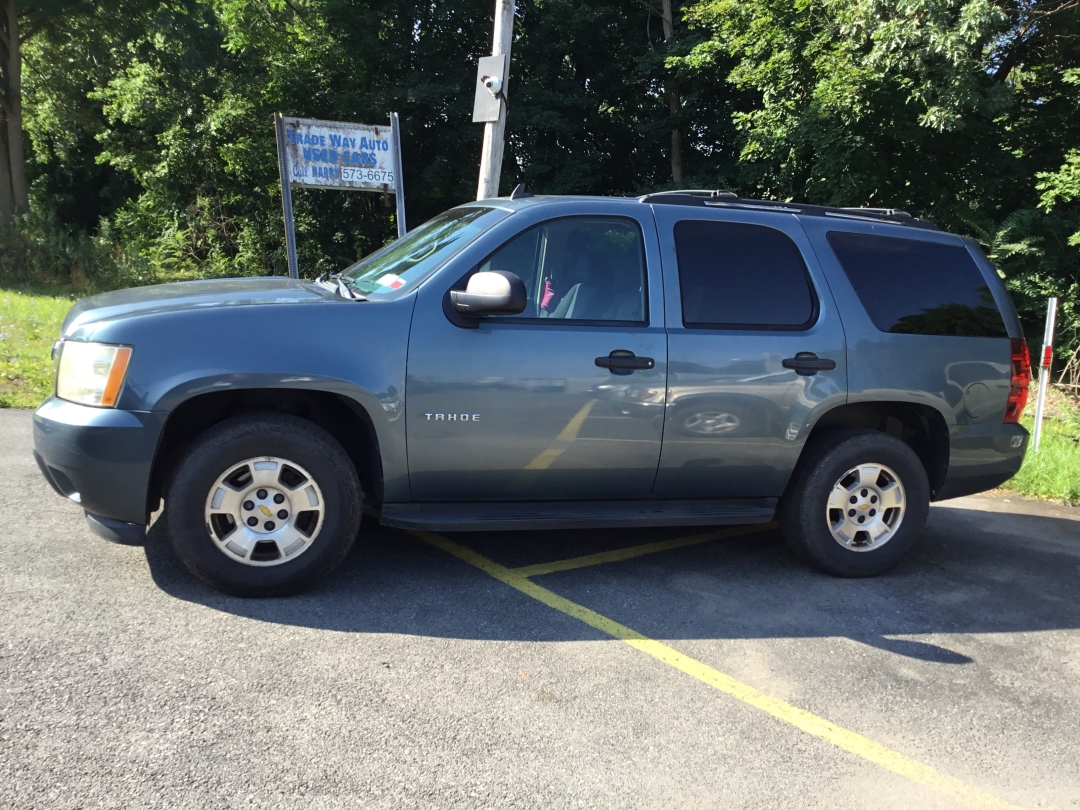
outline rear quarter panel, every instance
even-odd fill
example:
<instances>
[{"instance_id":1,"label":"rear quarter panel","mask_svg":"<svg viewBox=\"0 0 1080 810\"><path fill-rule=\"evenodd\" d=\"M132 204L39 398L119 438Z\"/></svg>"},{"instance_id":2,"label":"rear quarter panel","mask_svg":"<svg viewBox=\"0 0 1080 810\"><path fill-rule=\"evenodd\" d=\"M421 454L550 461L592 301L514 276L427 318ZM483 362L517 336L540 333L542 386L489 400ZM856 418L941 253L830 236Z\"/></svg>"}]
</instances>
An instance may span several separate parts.
<instances>
[{"instance_id":1,"label":"rear quarter panel","mask_svg":"<svg viewBox=\"0 0 1080 810\"><path fill-rule=\"evenodd\" d=\"M1017 453L1022 458L1026 432L1021 426L1003 425L1011 378L1011 354L1009 338L961 337L885 333L876 328L826 239L832 229L964 246L974 258L994 296L1010 336L1022 336L1016 312L999 277L977 247L954 235L896 225L845 220L841 226L822 217L800 217L833 293L847 335L849 403L884 401L913 403L930 406L941 414L949 431L950 467L944 487L935 497L953 497L949 490L959 491L955 482L962 478L998 478L998 484L1018 468Z\"/></svg>"}]
</instances>

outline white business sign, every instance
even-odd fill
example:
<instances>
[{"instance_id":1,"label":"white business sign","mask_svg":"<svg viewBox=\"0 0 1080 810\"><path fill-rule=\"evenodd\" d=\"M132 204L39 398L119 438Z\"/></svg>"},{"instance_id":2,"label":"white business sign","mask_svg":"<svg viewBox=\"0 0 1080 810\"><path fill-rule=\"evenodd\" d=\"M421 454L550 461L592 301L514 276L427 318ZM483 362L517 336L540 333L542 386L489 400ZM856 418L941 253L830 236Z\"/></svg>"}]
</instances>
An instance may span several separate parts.
<instances>
[{"instance_id":1,"label":"white business sign","mask_svg":"<svg viewBox=\"0 0 1080 810\"><path fill-rule=\"evenodd\" d=\"M393 193L396 199L397 228L399 237L405 234L404 196L401 176L400 133L397 113L391 113L391 125L379 126L288 117L277 112L275 120L289 271L290 277L298 278L298 263L296 250L291 191L292 187L371 191Z\"/></svg>"},{"instance_id":2,"label":"white business sign","mask_svg":"<svg viewBox=\"0 0 1080 810\"><path fill-rule=\"evenodd\" d=\"M285 145L288 164L289 181L292 186L393 191L396 186L394 144L390 126L374 126L288 117L283 117Z\"/></svg>"}]
</instances>

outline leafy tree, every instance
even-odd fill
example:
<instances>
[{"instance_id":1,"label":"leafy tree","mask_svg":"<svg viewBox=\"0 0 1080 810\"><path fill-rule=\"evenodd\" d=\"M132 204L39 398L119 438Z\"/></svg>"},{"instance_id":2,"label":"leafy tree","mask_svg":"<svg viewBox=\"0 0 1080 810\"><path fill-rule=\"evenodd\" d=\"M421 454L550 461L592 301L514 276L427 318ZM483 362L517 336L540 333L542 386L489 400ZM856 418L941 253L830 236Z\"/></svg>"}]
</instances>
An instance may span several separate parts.
<instances>
[{"instance_id":1,"label":"leafy tree","mask_svg":"<svg viewBox=\"0 0 1080 810\"><path fill-rule=\"evenodd\" d=\"M1037 176L1040 181L1035 187L1043 193L1040 201L1043 209L1049 214L1064 204L1080 202L1080 150L1073 149L1067 154L1065 164L1056 172L1040 172ZM1080 247L1080 229L1068 237L1068 245Z\"/></svg>"},{"instance_id":2,"label":"leafy tree","mask_svg":"<svg viewBox=\"0 0 1080 810\"><path fill-rule=\"evenodd\" d=\"M1046 292L1075 293L1080 255L1066 244L1071 212L1044 197L1059 187L1050 174L1065 162L1068 146L1080 143L1080 111L1074 71L1080 63L1080 17L1076 0L829 0L703 0L687 9L687 21L708 35L685 56L670 59L681 70L695 74L700 82L730 83L744 92L734 110L739 152L735 181L744 192L844 206L900 207L981 239L993 252L1031 326L1042 315ZM732 69L724 69L723 60L735 59Z\"/></svg>"},{"instance_id":3,"label":"leafy tree","mask_svg":"<svg viewBox=\"0 0 1080 810\"><path fill-rule=\"evenodd\" d=\"M15 0L4 0L0 30L0 118L4 119L0 131L0 228L10 226L16 213L27 212L29 205L29 193L26 176L23 131L23 47L31 40L54 18L79 8L80 3L60 0L16 4Z\"/></svg>"},{"instance_id":4,"label":"leafy tree","mask_svg":"<svg viewBox=\"0 0 1080 810\"><path fill-rule=\"evenodd\" d=\"M660 37L660 25L649 6L629 4L618 0L592 0L584 3L571 0L534 0L520 3L510 80L507 157L503 169L504 187L521 181L544 193L631 194L646 186L666 182L668 144L656 142L656 125L668 118L664 101L652 76L641 69Z\"/></svg>"},{"instance_id":5,"label":"leafy tree","mask_svg":"<svg viewBox=\"0 0 1080 810\"><path fill-rule=\"evenodd\" d=\"M91 212L111 218L125 246L172 272L222 273L284 271L283 237L271 115L276 111L308 117L379 123L394 109L402 115L407 211L413 224L472 197L482 131L470 121L476 59L490 47L491 0L436 5L406 0L254 0L188 0L133 9L121 24L98 20L92 33L81 20L45 37L39 50L42 61L68 63L72 70L40 77L31 90L31 131L40 167L35 181L38 197L70 221ZM672 123L663 98L663 31L654 8L611 0L527 0L520 4L510 86L509 140L503 176L504 190L524 181L537 191L560 193L631 193L666 182L666 145L656 143L657 130ZM377 195L299 190L295 202L301 269L306 275L337 268L392 237L391 212ZM93 199L78 199L76 176ZM76 51L79 40L95 43L84 55Z\"/></svg>"},{"instance_id":6,"label":"leafy tree","mask_svg":"<svg viewBox=\"0 0 1080 810\"><path fill-rule=\"evenodd\" d=\"M102 51L83 61L68 51L68 32L48 40L41 50L66 57L77 66L74 78L50 77L35 87L33 132L41 144L41 191L54 190L56 168L72 166L79 155L51 137L52 131L92 133L96 162L110 169L110 182L101 189L125 246L172 270L214 274L283 271L282 226L271 113L380 123L392 108L402 112L410 218L419 219L468 197L479 136L469 121L477 44L489 39L490 24L477 3L438 8L429 4L390 2L204 2L149 4L134 30L101 22L91 41L103 42ZM298 190L295 200L303 268L309 275L353 259L384 241L393 231L388 209L377 195ZM134 192L114 199L114 190L133 186Z\"/></svg>"},{"instance_id":7,"label":"leafy tree","mask_svg":"<svg viewBox=\"0 0 1080 810\"><path fill-rule=\"evenodd\" d=\"M1073 304L1080 292L1080 169L1080 0L691 0L682 8L665 0L520 0L515 28L503 190L523 181L538 192L632 194L681 184L832 204L902 207L983 241L1036 335L1047 294L1062 297L1066 328L1080 330ZM58 222L73 233L88 233L102 249L173 276L284 272L283 232L271 114L379 123L394 109L402 115L405 181L410 225L472 197L482 132L470 119L476 60L490 47L491 0L436 3L402 0L40 0L17 8L25 116L14 130L11 50L3 51L5 119L0 165L0 222L17 210L11 146L26 132L32 222ZM339 268L394 236L393 210L376 194L299 190L295 196L301 268L306 275Z\"/></svg>"}]
</instances>

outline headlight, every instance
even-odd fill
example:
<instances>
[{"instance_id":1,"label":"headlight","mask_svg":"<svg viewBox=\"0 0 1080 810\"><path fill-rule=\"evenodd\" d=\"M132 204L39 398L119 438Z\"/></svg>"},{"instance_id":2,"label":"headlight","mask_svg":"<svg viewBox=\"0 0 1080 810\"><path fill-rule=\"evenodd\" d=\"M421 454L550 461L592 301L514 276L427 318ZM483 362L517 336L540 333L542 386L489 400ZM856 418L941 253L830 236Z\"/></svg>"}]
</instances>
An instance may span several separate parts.
<instances>
[{"instance_id":1,"label":"headlight","mask_svg":"<svg viewBox=\"0 0 1080 810\"><path fill-rule=\"evenodd\" d=\"M60 349L60 358L56 381L57 397L81 404L102 407L114 407L124 381L132 352L132 348L104 344L73 341L64 341Z\"/></svg>"}]
</instances>

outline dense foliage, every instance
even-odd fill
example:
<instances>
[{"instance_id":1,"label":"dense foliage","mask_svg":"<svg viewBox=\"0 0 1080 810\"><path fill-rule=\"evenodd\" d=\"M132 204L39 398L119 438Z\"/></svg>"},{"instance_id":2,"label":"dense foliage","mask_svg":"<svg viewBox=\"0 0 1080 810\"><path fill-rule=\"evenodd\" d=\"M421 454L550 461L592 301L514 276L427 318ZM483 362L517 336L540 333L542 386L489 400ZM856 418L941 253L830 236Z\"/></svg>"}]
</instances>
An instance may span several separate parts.
<instances>
[{"instance_id":1,"label":"dense foliage","mask_svg":"<svg viewBox=\"0 0 1080 810\"><path fill-rule=\"evenodd\" d=\"M159 3L123 0L113 15L72 17L27 47L28 62L56 67L27 73L27 126L34 152L32 189L37 203L63 225L94 231L103 216L111 222L114 243L169 273L245 273L284 272L283 237L272 122L274 111L317 118L380 123L395 109L402 117L408 217L412 225L474 196L482 128L470 122L476 58L490 51L492 2L419 3L396 0L277 0ZM668 115L641 64L661 35L650 36L647 8L611 1L584 4L553 0L520 6L510 91L511 122L503 185L524 180L537 187L566 192L632 193L641 185L664 181L665 154L650 143L651 127ZM393 235L390 202L377 195L299 190L294 194L301 265L309 276L355 259ZM662 53L650 69L663 74Z\"/></svg>"},{"instance_id":2,"label":"dense foliage","mask_svg":"<svg viewBox=\"0 0 1080 810\"><path fill-rule=\"evenodd\" d=\"M733 110L740 150L735 182L765 195L835 204L902 208L979 239L1007 278L1032 335L1038 338L1047 295L1061 296L1069 346L1076 344L1080 294L1080 199L1078 192L1080 129L1080 12L1074 0L705 0L686 10L689 21L710 33L684 57L671 60L680 70L696 75L724 75L733 86L753 93L753 102Z\"/></svg>"},{"instance_id":3,"label":"dense foliage","mask_svg":"<svg viewBox=\"0 0 1080 810\"><path fill-rule=\"evenodd\" d=\"M1070 352L1080 335L1080 0L691 0L675 10L673 36L665 39L661 0L520 0L509 91L510 108L503 188L522 181L541 192L632 194L671 186L670 130L680 129L686 187L729 187L743 193L834 204L900 207L981 240L1005 276L1035 338L1048 294L1061 296ZM402 115L409 225L473 196L482 129L470 120L476 59L490 50L492 0L425 3L405 0L105 0L94 2L19 4L35 35L23 45L22 96L31 210L3 234L0 276L86 288L192 275L284 272L284 253L271 113L379 123L394 109ZM392 208L378 195L298 190L295 195L302 272L309 275L341 266L393 236ZM667 95L678 82L676 113Z\"/></svg>"}]
</instances>

